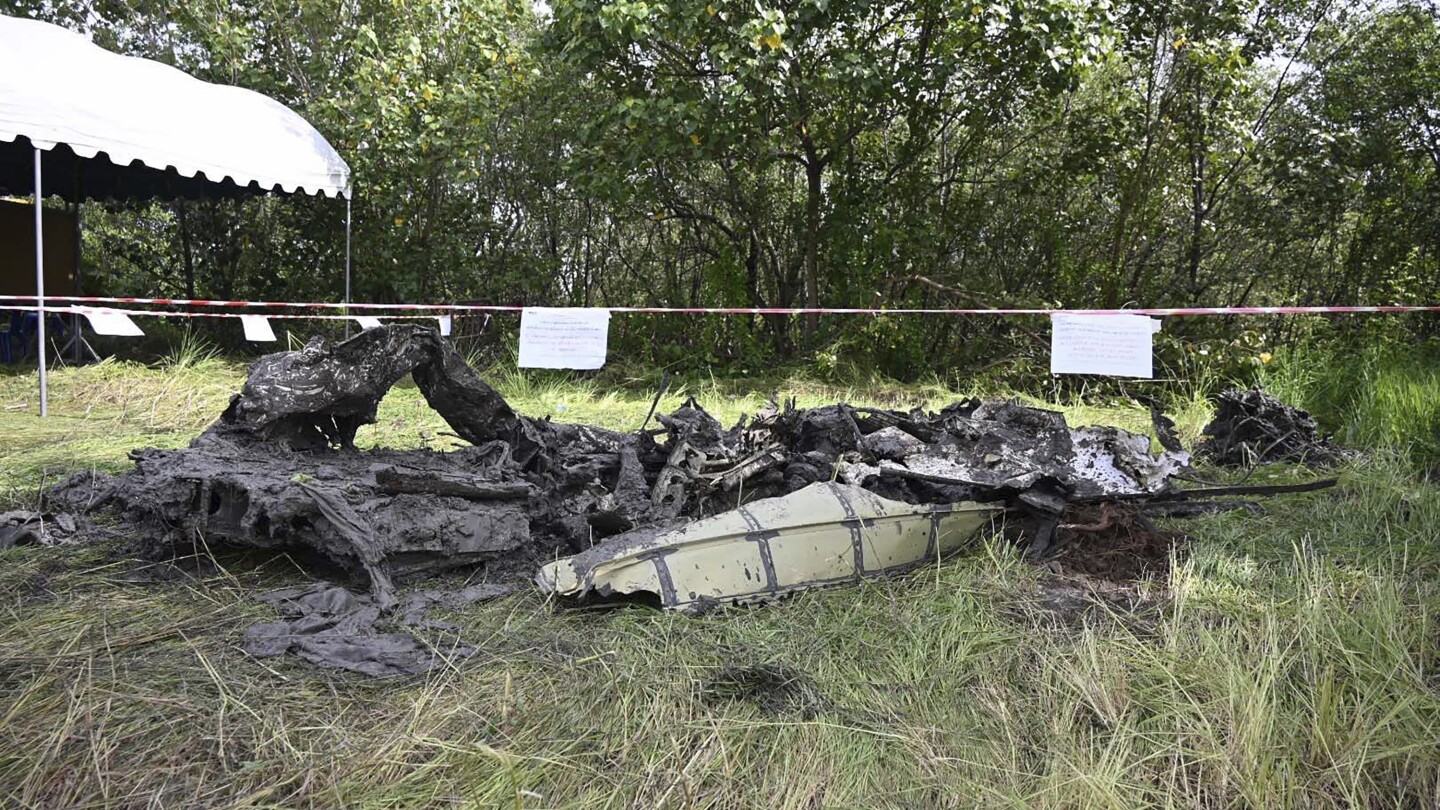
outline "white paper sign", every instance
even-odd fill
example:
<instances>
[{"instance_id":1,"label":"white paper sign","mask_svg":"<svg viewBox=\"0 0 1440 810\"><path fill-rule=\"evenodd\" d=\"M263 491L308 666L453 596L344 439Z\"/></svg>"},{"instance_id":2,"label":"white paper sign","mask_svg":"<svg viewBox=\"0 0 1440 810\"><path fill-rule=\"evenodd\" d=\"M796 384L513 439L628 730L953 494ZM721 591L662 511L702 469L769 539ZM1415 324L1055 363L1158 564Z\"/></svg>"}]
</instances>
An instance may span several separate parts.
<instances>
[{"instance_id":1,"label":"white paper sign","mask_svg":"<svg viewBox=\"0 0 1440 810\"><path fill-rule=\"evenodd\" d=\"M449 315L437 316L440 335L447 337L452 334L453 324L453 317Z\"/></svg>"},{"instance_id":2,"label":"white paper sign","mask_svg":"<svg viewBox=\"0 0 1440 810\"><path fill-rule=\"evenodd\" d=\"M127 314L110 309L77 307L74 310L84 315L95 332L100 335L121 336L144 336L143 332Z\"/></svg>"},{"instance_id":3,"label":"white paper sign","mask_svg":"<svg viewBox=\"0 0 1440 810\"><path fill-rule=\"evenodd\" d=\"M277 340L270 323L265 315L250 315L242 314L240 316L246 340L257 342L267 342Z\"/></svg>"},{"instance_id":4,"label":"white paper sign","mask_svg":"<svg viewBox=\"0 0 1440 810\"><path fill-rule=\"evenodd\" d=\"M597 369L603 366L607 356L609 311L604 309L578 308L525 308L522 312L520 332L518 366L524 368Z\"/></svg>"},{"instance_id":5,"label":"white paper sign","mask_svg":"<svg viewBox=\"0 0 1440 810\"><path fill-rule=\"evenodd\" d=\"M1138 315L1097 315L1052 313L1051 374L1090 374L1142 378L1153 378L1153 336L1160 328L1160 320Z\"/></svg>"},{"instance_id":6,"label":"white paper sign","mask_svg":"<svg viewBox=\"0 0 1440 810\"><path fill-rule=\"evenodd\" d=\"M363 330L367 330L377 328L382 325L381 321L378 317L368 316L354 316L353 318L360 326Z\"/></svg>"}]
</instances>

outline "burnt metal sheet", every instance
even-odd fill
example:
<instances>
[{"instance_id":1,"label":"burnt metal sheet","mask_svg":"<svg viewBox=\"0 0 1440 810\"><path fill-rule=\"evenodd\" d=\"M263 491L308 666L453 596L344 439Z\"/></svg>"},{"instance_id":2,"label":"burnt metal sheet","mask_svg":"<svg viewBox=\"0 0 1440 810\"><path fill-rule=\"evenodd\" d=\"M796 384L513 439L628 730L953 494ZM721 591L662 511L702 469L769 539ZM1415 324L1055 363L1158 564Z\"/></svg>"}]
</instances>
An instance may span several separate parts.
<instances>
[{"instance_id":1,"label":"burnt metal sheet","mask_svg":"<svg viewBox=\"0 0 1440 810\"><path fill-rule=\"evenodd\" d=\"M784 496L755 501L733 510L671 529L648 529L623 534L585 552L544 565L535 579L543 590L566 598L652 593L665 608L694 609L717 603L759 602L805 589L903 571L944 557L965 545L978 530L1003 510L1001 506L974 503L910 504L883 498L858 487L823 481Z\"/></svg>"}]
</instances>

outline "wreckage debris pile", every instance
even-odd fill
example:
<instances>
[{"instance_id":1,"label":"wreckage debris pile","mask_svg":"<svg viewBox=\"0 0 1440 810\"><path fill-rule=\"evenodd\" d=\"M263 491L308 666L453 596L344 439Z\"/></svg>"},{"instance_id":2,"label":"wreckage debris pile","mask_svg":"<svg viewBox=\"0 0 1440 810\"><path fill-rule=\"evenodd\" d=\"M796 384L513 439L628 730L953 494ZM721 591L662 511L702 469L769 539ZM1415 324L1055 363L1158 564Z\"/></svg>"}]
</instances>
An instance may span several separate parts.
<instances>
[{"instance_id":1,"label":"wreckage debris pile","mask_svg":"<svg viewBox=\"0 0 1440 810\"><path fill-rule=\"evenodd\" d=\"M0 512L0 550L28 545L56 546L82 543L89 526L84 525L69 513L48 514L27 510Z\"/></svg>"},{"instance_id":2,"label":"wreckage debris pile","mask_svg":"<svg viewBox=\"0 0 1440 810\"><path fill-rule=\"evenodd\" d=\"M831 480L909 504L1002 503L1028 515L1045 541L1070 503L1153 496L1169 491L1190 458L1177 448L1153 456L1148 438L1110 427L1070 428L1061 414L1012 402L965 400L935 413L862 408L839 404L805 410L777 403L727 430L693 400L657 419L659 427L627 433L519 416L432 328L388 324L332 346L317 338L301 350L267 355L252 365L245 386L215 423L183 450L137 450L133 469L117 477L79 474L47 494L51 510L107 514L129 528L154 555L205 544L315 553L351 571L370 588L365 597L327 592L277 596L281 621L250 640L258 653L287 649L321 660L321 651L373 635L375 620L403 606L394 582L467 566L488 583L527 584L541 564L641 531L653 532ZM357 428L374 422L381 397L406 374L467 447L451 451L356 450ZM425 665L424 655L394 639L402 648L349 668L409 671Z\"/></svg>"},{"instance_id":3,"label":"wreckage debris pile","mask_svg":"<svg viewBox=\"0 0 1440 810\"><path fill-rule=\"evenodd\" d=\"M402 605L395 612L402 627L423 628L444 633L450 642L443 647L423 642L408 632L381 632L376 629L385 611L370 597L355 594L344 588L323 583L282 589L258 596L258 600L275 606L280 620L253 625L245 631L244 650L259 659L291 652L316 665L345 669L376 677L417 674L428 671L446 661L472 656L476 650L458 639L456 626L426 618L427 609L437 605L453 609L511 592L511 587L487 584L474 585L455 592L419 591L407 595Z\"/></svg>"},{"instance_id":4,"label":"wreckage debris pile","mask_svg":"<svg viewBox=\"0 0 1440 810\"><path fill-rule=\"evenodd\" d=\"M1010 402L966 400L934 413L857 408L842 404L809 409L775 405L727 430L693 400L658 420L662 427L629 434L520 416L430 328L390 324L331 347L317 338L300 351L266 355L253 365L243 388L218 420L186 449L136 451L134 469L117 477L78 475L50 492L50 503L114 513L157 550L190 546L197 535L214 544L313 551L363 576L382 609L394 602L394 581L463 566L484 566L490 581L528 581L541 561L577 552L626 531L667 526L732 509L745 502L792 493L812 483L837 479L895 500L925 505L972 501L1027 503L1058 516L1068 501L1162 492L1189 460L1183 452L1149 453L1149 439L1110 427L1070 429L1060 414ZM373 422L379 401L407 372L455 433L473 445L449 452L353 449L356 429Z\"/></svg>"},{"instance_id":5,"label":"wreckage debris pile","mask_svg":"<svg viewBox=\"0 0 1440 810\"><path fill-rule=\"evenodd\" d=\"M1259 388L1226 390L1217 397L1215 418L1203 430L1205 438L1196 449L1207 459L1225 467L1288 462L1328 467L1341 461L1345 454L1320 432L1317 424L1309 413L1286 404Z\"/></svg>"}]
</instances>

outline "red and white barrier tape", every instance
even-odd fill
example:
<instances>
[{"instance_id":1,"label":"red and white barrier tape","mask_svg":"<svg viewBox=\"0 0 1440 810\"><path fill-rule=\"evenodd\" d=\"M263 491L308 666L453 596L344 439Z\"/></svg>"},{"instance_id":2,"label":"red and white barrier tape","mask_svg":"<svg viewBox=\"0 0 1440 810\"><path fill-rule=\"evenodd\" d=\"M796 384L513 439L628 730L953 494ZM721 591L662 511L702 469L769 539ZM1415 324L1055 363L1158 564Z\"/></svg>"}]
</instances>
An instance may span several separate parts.
<instances>
[{"instance_id":1,"label":"red and white barrier tape","mask_svg":"<svg viewBox=\"0 0 1440 810\"><path fill-rule=\"evenodd\" d=\"M518 311L524 308L517 306L374 304L368 303L327 303L183 299L116 297L47 296L44 301L65 304L124 304L168 306L232 308L349 309L372 310L473 311ZM37 302L36 296L0 295L0 304L10 301L25 302ZM147 310L135 312L181 317L185 317L187 313L162 312ZM229 313L210 313L218 317L234 317ZM31 306L8 307L15 309L35 309ZM296 315L283 317L316 317L312 316ZM269 317L282 317L278 314Z\"/></svg>"},{"instance_id":2,"label":"red and white barrier tape","mask_svg":"<svg viewBox=\"0 0 1440 810\"><path fill-rule=\"evenodd\" d=\"M232 318L241 317L240 313L217 312L196 312L126 309L107 307L66 306L56 307L46 306L46 311L51 313L78 314L84 315L90 312L111 313L115 314L187 318ZM358 315L320 314L254 313L259 317L270 319L343 320L355 320ZM442 316L421 314L394 314L374 317L390 319L419 319L432 320ZM19 309L36 310L33 305Z\"/></svg>"},{"instance_id":3,"label":"red and white barrier tape","mask_svg":"<svg viewBox=\"0 0 1440 810\"><path fill-rule=\"evenodd\" d=\"M905 314L1014 316L1023 315L1045 316L1057 314L1093 315L1203 316L1210 315L1345 314L1440 312L1440 305L1382 305L1378 306L1312 306L1092 309L1038 308L775 308L729 307L702 308L690 307L595 307L612 313L669 314L782 315L834 314L855 315ZM317 303L111 297L47 296L44 301L67 304L126 304L191 307L379 310L410 313L386 317L435 317L423 313L486 312L520 312L527 307L516 305L439 304ZM149 310L113 310L129 314L174 317L234 317L234 313L211 313ZM274 318L347 319L354 315L300 315L266 314ZM0 295L0 302L37 302L36 296ZM33 304L8 308L33 310L39 307Z\"/></svg>"}]
</instances>

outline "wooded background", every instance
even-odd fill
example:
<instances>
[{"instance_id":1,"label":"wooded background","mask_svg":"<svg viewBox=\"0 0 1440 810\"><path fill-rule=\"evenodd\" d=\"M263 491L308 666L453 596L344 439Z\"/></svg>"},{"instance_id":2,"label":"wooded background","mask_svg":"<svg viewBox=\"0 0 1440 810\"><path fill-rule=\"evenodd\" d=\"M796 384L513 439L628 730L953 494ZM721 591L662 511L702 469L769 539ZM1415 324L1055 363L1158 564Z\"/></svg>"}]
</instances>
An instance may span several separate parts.
<instances>
[{"instance_id":1,"label":"wooded background","mask_svg":"<svg viewBox=\"0 0 1440 810\"><path fill-rule=\"evenodd\" d=\"M1440 301L1440 32L1435 3L1317 0L1182 0L1178 2L863 0L551 0L550 4L477 0L9 0L9 11L88 31L106 48L169 62L200 77L266 92L308 117L353 167L355 300L570 305L946 307L1430 304ZM344 207L332 200L259 198L249 200L86 204L88 292L337 301L342 288ZM644 316L617 329L615 346L631 360L676 368L758 369L771 361L872 367L902 379L1037 351L1043 322L930 316L787 318ZM1164 351L1216 346L1215 356L1248 361L1274 343L1299 337L1280 322L1214 318L1167 324ZM1374 321L1356 318L1304 327L1344 339L1373 340ZM1391 341L1436 336L1436 318L1384 321Z\"/></svg>"}]
</instances>

